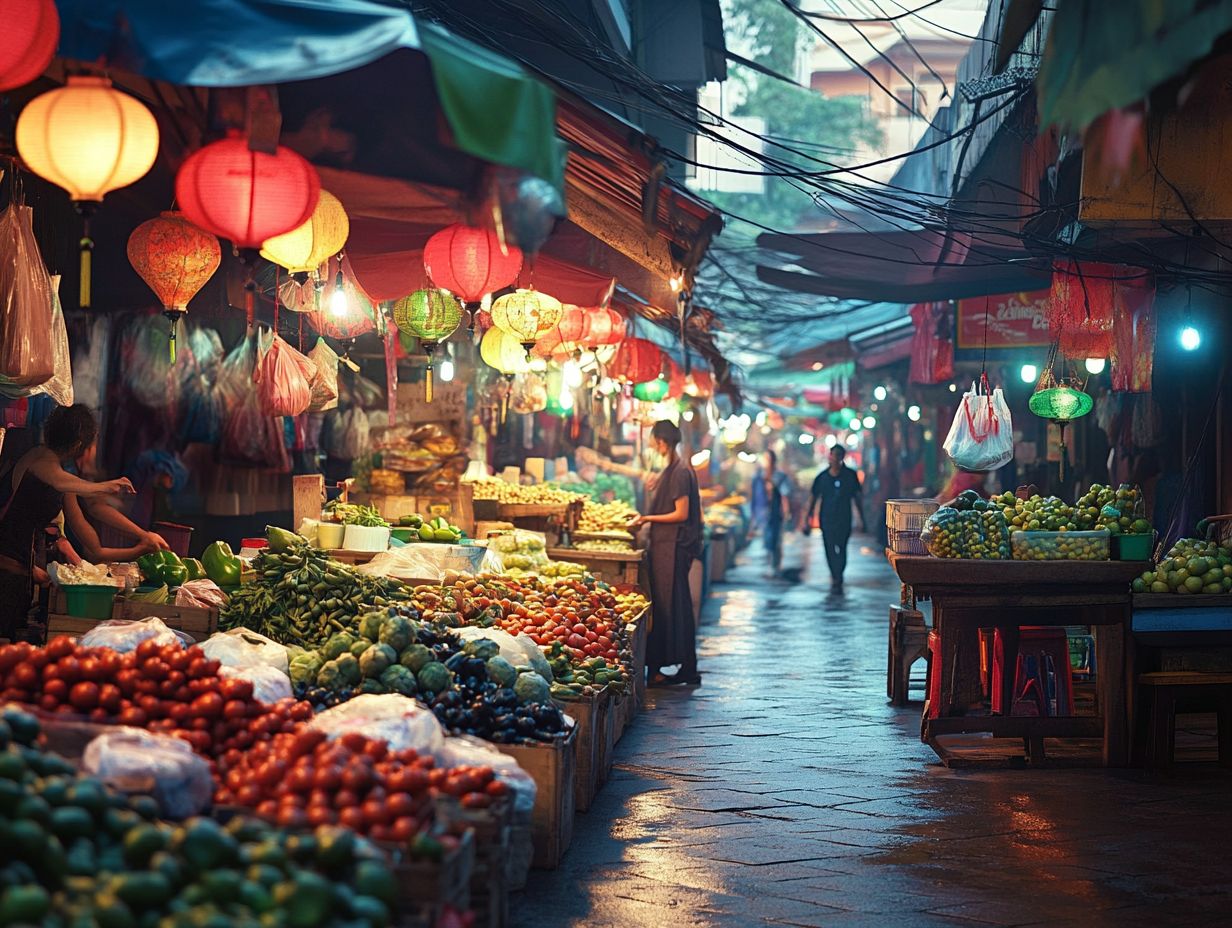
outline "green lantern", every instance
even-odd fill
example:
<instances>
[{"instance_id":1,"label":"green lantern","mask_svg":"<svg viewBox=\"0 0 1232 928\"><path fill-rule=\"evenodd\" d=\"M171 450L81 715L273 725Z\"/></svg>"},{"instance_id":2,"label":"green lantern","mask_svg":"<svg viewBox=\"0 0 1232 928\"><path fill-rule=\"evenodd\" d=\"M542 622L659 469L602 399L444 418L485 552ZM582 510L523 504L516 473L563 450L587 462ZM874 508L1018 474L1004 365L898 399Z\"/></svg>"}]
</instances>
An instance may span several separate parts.
<instances>
[{"instance_id":1,"label":"green lantern","mask_svg":"<svg viewBox=\"0 0 1232 928\"><path fill-rule=\"evenodd\" d=\"M393 321L402 334L419 339L427 357L427 369L425 381L425 397L427 402L431 402L433 397L433 354L438 344L448 338L459 327L463 312L461 304L451 295L439 289L420 289L398 300L393 307Z\"/></svg>"},{"instance_id":2,"label":"green lantern","mask_svg":"<svg viewBox=\"0 0 1232 928\"><path fill-rule=\"evenodd\" d=\"M663 400L668 394L670 386L667 380L661 376L653 380L636 384L633 389L633 394L636 399L647 402L658 402Z\"/></svg>"},{"instance_id":3,"label":"green lantern","mask_svg":"<svg viewBox=\"0 0 1232 928\"><path fill-rule=\"evenodd\" d=\"M1086 415L1093 410L1093 400L1076 377L1056 379L1050 365L1038 383L1035 391L1029 399L1028 408L1033 414L1057 423L1060 430L1060 456L1059 477L1064 482L1066 449L1065 430L1069 422Z\"/></svg>"}]
</instances>

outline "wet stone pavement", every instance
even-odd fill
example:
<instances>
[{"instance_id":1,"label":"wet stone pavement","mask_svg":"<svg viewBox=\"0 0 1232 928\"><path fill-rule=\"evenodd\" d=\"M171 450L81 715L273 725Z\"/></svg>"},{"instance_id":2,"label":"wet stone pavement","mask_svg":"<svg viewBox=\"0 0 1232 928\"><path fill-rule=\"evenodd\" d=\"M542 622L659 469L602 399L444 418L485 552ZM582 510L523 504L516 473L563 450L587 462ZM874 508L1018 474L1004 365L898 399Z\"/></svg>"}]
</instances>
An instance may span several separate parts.
<instances>
[{"instance_id":1,"label":"wet stone pavement","mask_svg":"<svg viewBox=\"0 0 1232 928\"><path fill-rule=\"evenodd\" d=\"M700 648L704 685L695 691L652 689L649 704L617 746L613 774L588 812L577 816L572 847L557 872L532 872L529 887L511 900L517 926L845 926L1232 926L1232 779L1211 766L1184 767L1170 780L1152 783L1136 772L1089 769L948 770L918 738L920 708L894 709L885 702L887 606L898 599L896 580L880 555L854 541L845 594L832 596L818 542L814 537L804 584L765 582L760 554L754 547L705 604Z\"/></svg>"}]
</instances>

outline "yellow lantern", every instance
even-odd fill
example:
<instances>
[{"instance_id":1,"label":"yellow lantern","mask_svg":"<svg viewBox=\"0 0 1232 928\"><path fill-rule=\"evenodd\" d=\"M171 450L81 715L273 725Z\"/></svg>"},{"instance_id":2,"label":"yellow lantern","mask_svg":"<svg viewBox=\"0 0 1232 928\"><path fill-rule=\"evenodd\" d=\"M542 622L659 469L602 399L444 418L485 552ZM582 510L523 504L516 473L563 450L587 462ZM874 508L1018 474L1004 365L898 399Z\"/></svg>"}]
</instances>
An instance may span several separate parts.
<instances>
[{"instance_id":1,"label":"yellow lantern","mask_svg":"<svg viewBox=\"0 0 1232 928\"><path fill-rule=\"evenodd\" d=\"M529 372L530 368L526 353L516 339L499 328L492 327L484 333L480 346L480 354L483 361L491 367L508 377Z\"/></svg>"},{"instance_id":2,"label":"yellow lantern","mask_svg":"<svg viewBox=\"0 0 1232 928\"><path fill-rule=\"evenodd\" d=\"M21 157L32 172L68 191L84 221L81 249L81 307L90 306L90 255L93 245L88 229L88 218L108 192L136 182L150 170L158 153L159 129L151 111L138 100L114 89L107 78L90 76L69 76L66 86L38 96L23 109L16 123L16 146Z\"/></svg>"},{"instance_id":3,"label":"yellow lantern","mask_svg":"<svg viewBox=\"0 0 1232 928\"><path fill-rule=\"evenodd\" d=\"M554 298L534 290L517 289L514 293L503 296L494 301L491 312L494 326L512 336L529 353L534 344L560 322L564 311L562 304Z\"/></svg>"},{"instance_id":4,"label":"yellow lantern","mask_svg":"<svg viewBox=\"0 0 1232 928\"><path fill-rule=\"evenodd\" d=\"M295 274L306 274L315 270L343 249L349 234L349 219L342 204L334 195L322 188L316 207L308 221L291 231L266 240L260 251L261 256Z\"/></svg>"}]
</instances>

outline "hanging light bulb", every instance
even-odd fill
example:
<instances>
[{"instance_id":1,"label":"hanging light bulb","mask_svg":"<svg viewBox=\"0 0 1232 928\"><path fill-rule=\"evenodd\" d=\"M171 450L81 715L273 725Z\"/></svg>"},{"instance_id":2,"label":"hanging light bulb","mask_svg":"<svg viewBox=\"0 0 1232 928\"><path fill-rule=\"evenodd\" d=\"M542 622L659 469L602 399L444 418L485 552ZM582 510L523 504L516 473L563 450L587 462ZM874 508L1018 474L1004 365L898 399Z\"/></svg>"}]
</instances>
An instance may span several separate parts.
<instances>
[{"instance_id":1,"label":"hanging light bulb","mask_svg":"<svg viewBox=\"0 0 1232 928\"><path fill-rule=\"evenodd\" d=\"M887 397L888 393L886 387L882 385L878 385L873 392L875 399L879 401L884 401Z\"/></svg>"},{"instance_id":2,"label":"hanging light bulb","mask_svg":"<svg viewBox=\"0 0 1232 928\"><path fill-rule=\"evenodd\" d=\"M1030 364L1025 364L1021 366L1020 375L1021 380L1025 383L1034 384L1038 377L1038 369L1036 365Z\"/></svg>"},{"instance_id":3,"label":"hanging light bulb","mask_svg":"<svg viewBox=\"0 0 1232 928\"><path fill-rule=\"evenodd\" d=\"M1103 372L1106 366L1106 359L1102 358L1087 358L1084 363L1086 371L1091 374L1096 375Z\"/></svg>"},{"instance_id":4,"label":"hanging light bulb","mask_svg":"<svg viewBox=\"0 0 1232 928\"><path fill-rule=\"evenodd\" d=\"M861 419L853 417L850 421L849 428L853 431L859 431L862 426Z\"/></svg>"},{"instance_id":5,"label":"hanging light bulb","mask_svg":"<svg viewBox=\"0 0 1232 928\"><path fill-rule=\"evenodd\" d=\"M334 317L339 318L346 316L348 308L347 299L344 287L344 279L340 266L335 278L334 289L330 299L330 311Z\"/></svg>"},{"instance_id":6,"label":"hanging light bulb","mask_svg":"<svg viewBox=\"0 0 1232 928\"><path fill-rule=\"evenodd\" d=\"M873 429L876 425L876 418L871 415L863 417L862 424L865 429Z\"/></svg>"},{"instance_id":7,"label":"hanging light bulb","mask_svg":"<svg viewBox=\"0 0 1232 928\"><path fill-rule=\"evenodd\" d=\"M583 375L581 366L579 362L573 359L570 359L564 362L563 369L563 381L566 386L571 389L581 387L583 383Z\"/></svg>"},{"instance_id":8,"label":"hanging light bulb","mask_svg":"<svg viewBox=\"0 0 1232 928\"><path fill-rule=\"evenodd\" d=\"M1198 329L1191 325L1186 325L1180 332L1179 340L1182 348L1186 351L1195 351L1201 344L1201 335Z\"/></svg>"},{"instance_id":9,"label":"hanging light bulb","mask_svg":"<svg viewBox=\"0 0 1232 928\"><path fill-rule=\"evenodd\" d=\"M446 357L440 364L438 369L439 379L443 382L447 383L453 380L455 373L454 361Z\"/></svg>"},{"instance_id":10,"label":"hanging light bulb","mask_svg":"<svg viewBox=\"0 0 1232 928\"><path fill-rule=\"evenodd\" d=\"M907 410L907 416L910 421L917 422L921 419L921 408L917 405L910 405Z\"/></svg>"},{"instance_id":11,"label":"hanging light bulb","mask_svg":"<svg viewBox=\"0 0 1232 928\"><path fill-rule=\"evenodd\" d=\"M562 388L558 400L559 405L562 411L570 411L574 406L574 398L573 393L566 383L562 381Z\"/></svg>"}]
</instances>

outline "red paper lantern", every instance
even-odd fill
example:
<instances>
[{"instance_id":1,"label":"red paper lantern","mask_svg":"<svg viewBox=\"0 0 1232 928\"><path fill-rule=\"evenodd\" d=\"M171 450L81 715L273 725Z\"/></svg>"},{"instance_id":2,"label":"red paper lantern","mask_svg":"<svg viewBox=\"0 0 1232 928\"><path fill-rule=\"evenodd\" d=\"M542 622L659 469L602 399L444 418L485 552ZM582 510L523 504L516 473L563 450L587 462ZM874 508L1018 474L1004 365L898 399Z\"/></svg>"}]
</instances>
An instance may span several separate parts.
<instances>
[{"instance_id":1,"label":"red paper lantern","mask_svg":"<svg viewBox=\"0 0 1232 928\"><path fill-rule=\"evenodd\" d=\"M184 162L176 177L176 199L186 217L196 225L232 242L237 249L259 249L266 240L298 228L310 219L319 199L320 183L316 169L301 156L284 146L278 146L274 155L251 151L239 132L231 130L226 138L201 148Z\"/></svg>"},{"instance_id":2,"label":"red paper lantern","mask_svg":"<svg viewBox=\"0 0 1232 928\"><path fill-rule=\"evenodd\" d=\"M522 266L522 252L516 246L508 245L503 249L495 233L489 230L455 223L435 233L427 242L424 249L424 268L435 286L449 291L467 303L478 303L486 295L511 285L517 278Z\"/></svg>"},{"instance_id":3,"label":"red paper lantern","mask_svg":"<svg viewBox=\"0 0 1232 928\"><path fill-rule=\"evenodd\" d=\"M588 311L589 321L585 343L588 347L594 347L619 344L625 337L627 330L627 324L624 316L616 310L609 307L599 307Z\"/></svg>"},{"instance_id":4,"label":"red paper lantern","mask_svg":"<svg viewBox=\"0 0 1232 928\"><path fill-rule=\"evenodd\" d=\"M590 324L590 311L572 304L566 304L560 321L557 326L559 341L574 344L586 343Z\"/></svg>"},{"instance_id":5,"label":"red paper lantern","mask_svg":"<svg viewBox=\"0 0 1232 928\"><path fill-rule=\"evenodd\" d=\"M5 91L28 83L39 77L50 63L58 43L60 32L60 19L53 0L0 0L0 68L0 91Z\"/></svg>"},{"instance_id":6,"label":"red paper lantern","mask_svg":"<svg viewBox=\"0 0 1232 928\"><path fill-rule=\"evenodd\" d=\"M658 378L663 368L664 355L658 347L645 339L631 338L623 341L609 365L607 372L610 378L637 384L650 381Z\"/></svg>"},{"instance_id":7,"label":"red paper lantern","mask_svg":"<svg viewBox=\"0 0 1232 928\"><path fill-rule=\"evenodd\" d=\"M672 399L680 399L684 395L686 383L686 378L682 368L678 365L669 356L666 360L666 365L668 369L667 379L668 383L668 397Z\"/></svg>"}]
</instances>

